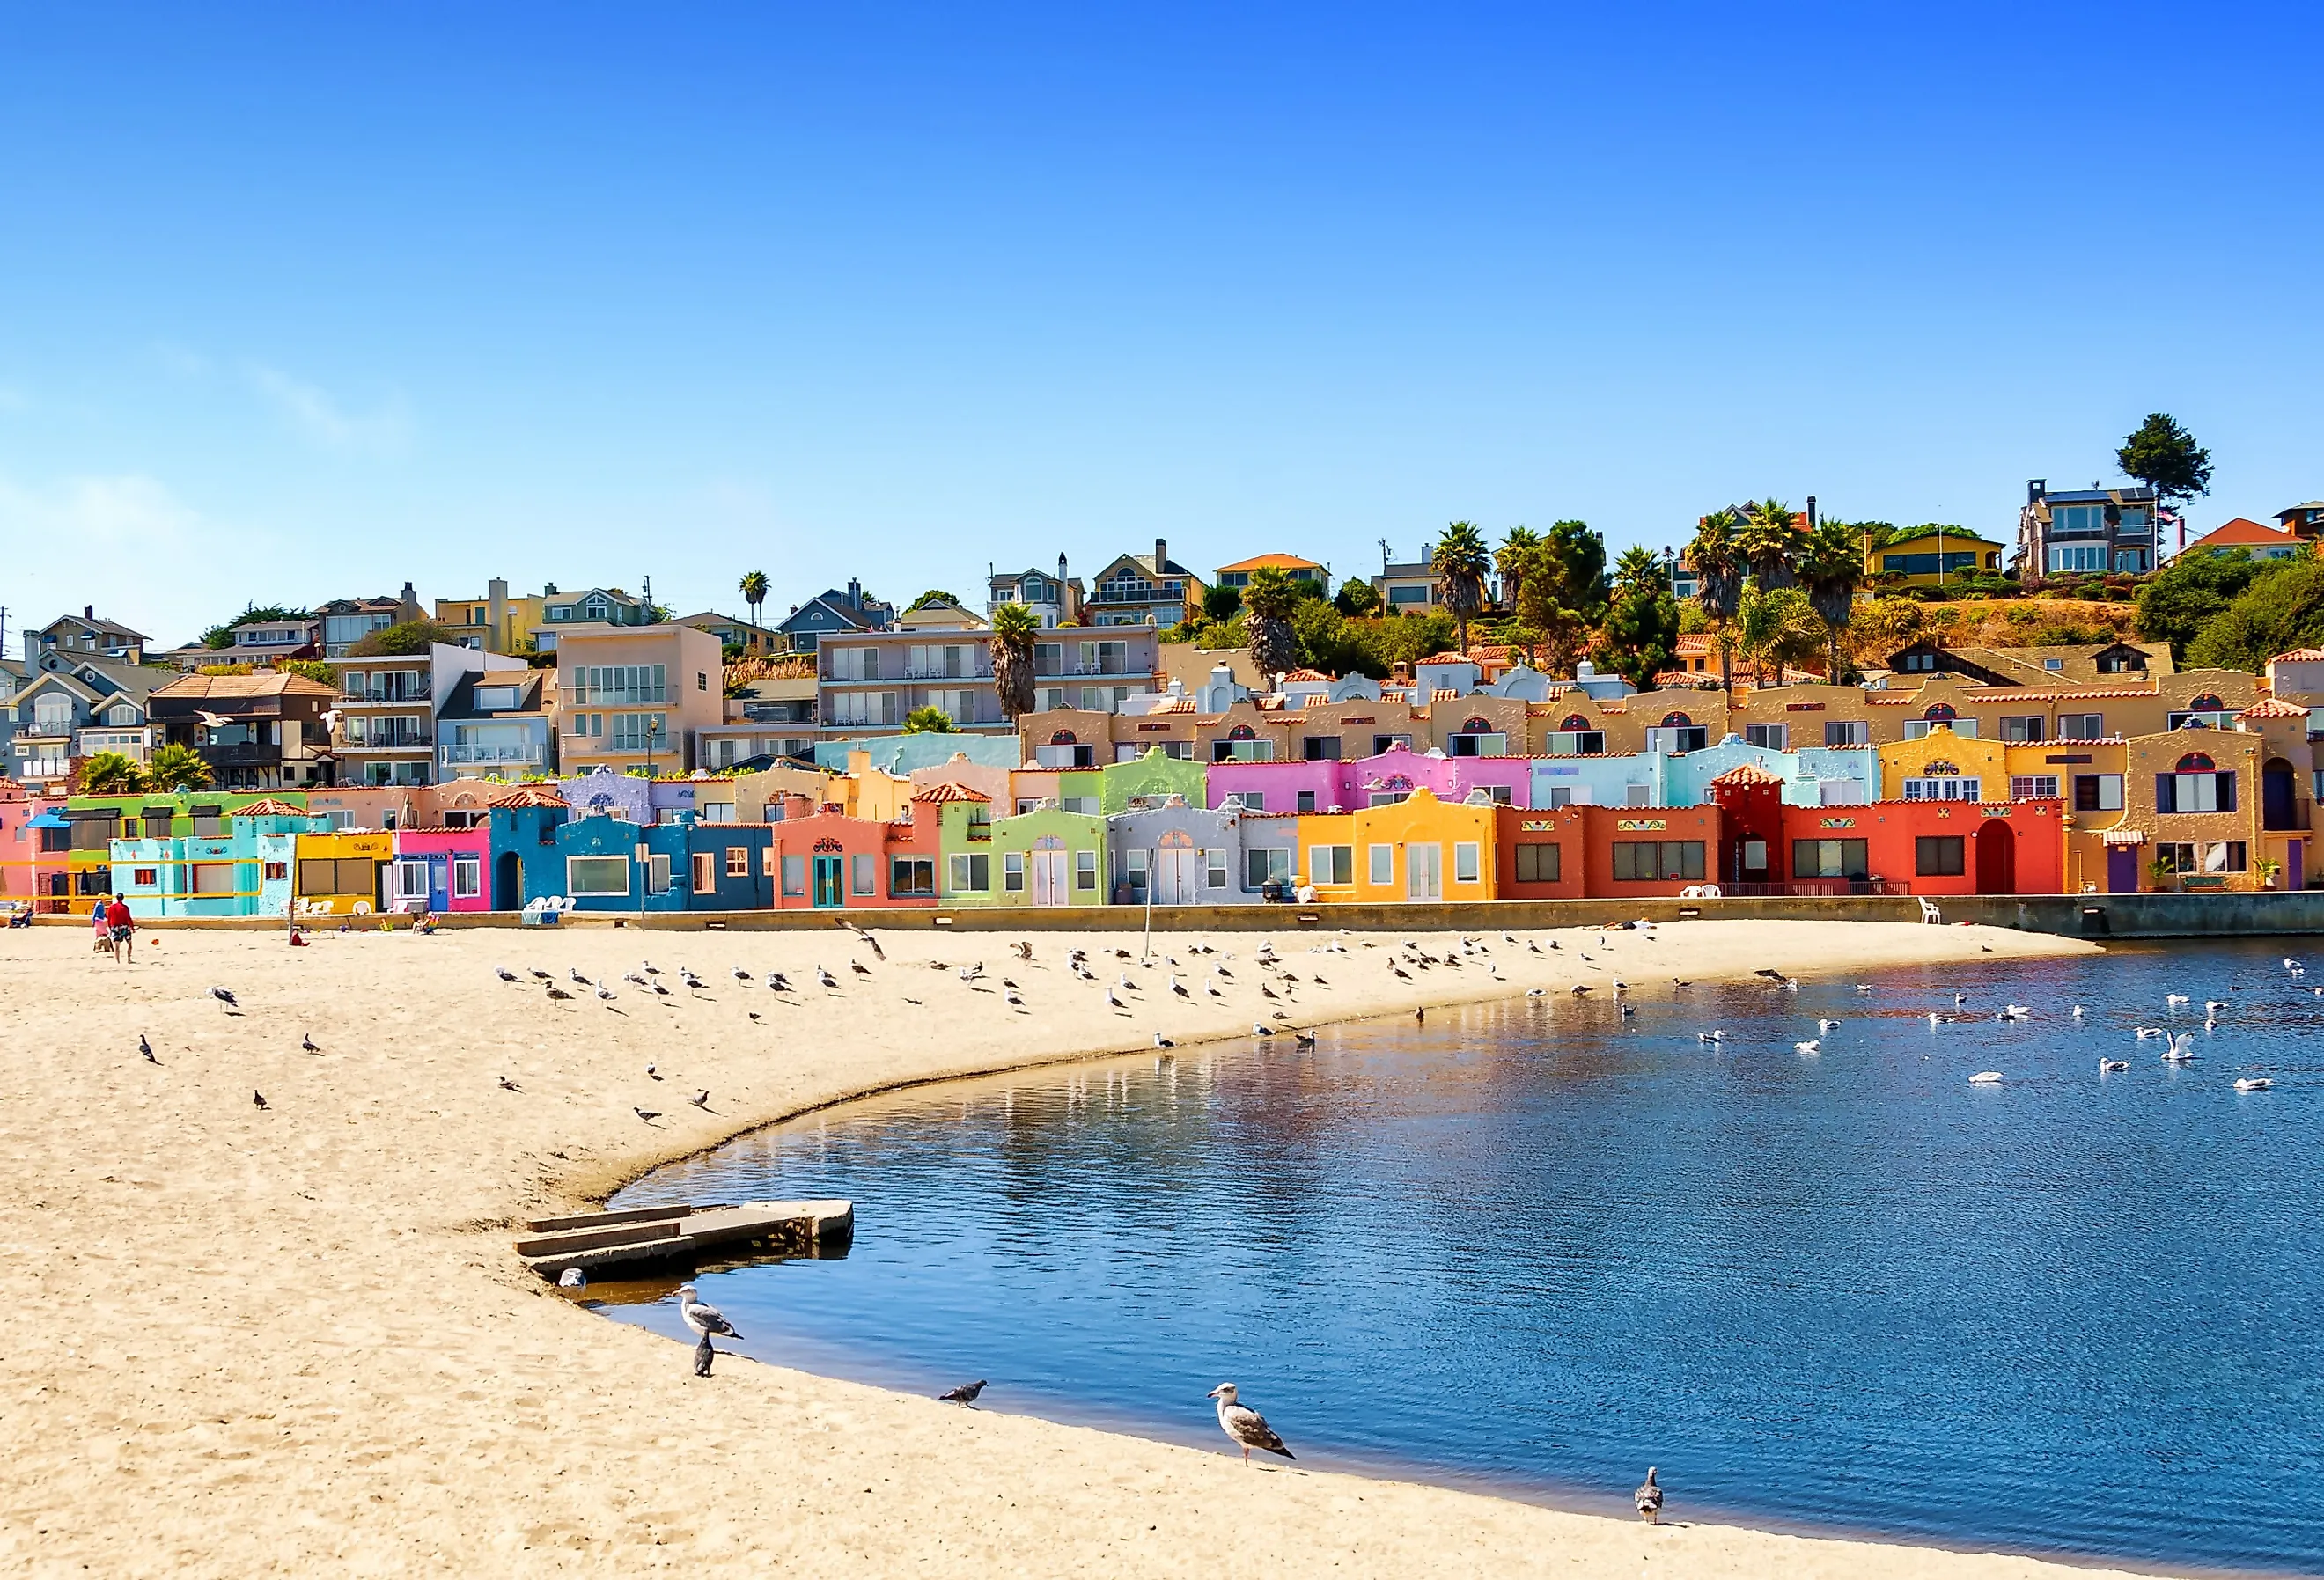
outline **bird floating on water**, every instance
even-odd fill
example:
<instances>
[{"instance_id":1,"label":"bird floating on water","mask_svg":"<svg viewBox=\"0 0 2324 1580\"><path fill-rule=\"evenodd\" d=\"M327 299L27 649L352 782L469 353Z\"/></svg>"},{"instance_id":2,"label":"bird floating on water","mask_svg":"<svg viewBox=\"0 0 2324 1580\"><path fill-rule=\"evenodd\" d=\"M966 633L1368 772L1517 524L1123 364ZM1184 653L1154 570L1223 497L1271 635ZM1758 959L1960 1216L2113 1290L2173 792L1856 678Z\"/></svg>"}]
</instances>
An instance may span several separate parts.
<instances>
[{"instance_id":1,"label":"bird floating on water","mask_svg":"<svg viewBox=\"0 0 2324 1580\"><path fill-rule=\"evenodd\" d=\"M1823 1018L1817 1022L1819 1034L1828 1034L1840 1026L1842 1022L1836 1019Z\"/></svg>"},{"instance_id":2,"label":"bird floating on water","mask_svg":"<svg viewBox=\"0 0 2324 1580\"><path fill-rule=\"evenodd\" d=\"M1291 1459L1296 1458L1258 1411L1238 1402L1238 1386L1229 1381L1213 1390L1208 1397L1217 1400L1217 1416L1222 1429L1240 1448L1247 1466L1251 1450L1257 1448Z\"/></svg>"},{"instance_id":3,"label":"bird floating on water","mask_svg":"<svg viewBox=\"0 0 2324 1580\"><path fill-rule=\"evenodd\" d=\"M2168 1035L2164 1029L2151 1027L2143 1027L2135 1029L2135 1038L2142 1040L2153 1038L2164 1037Z\"/></svg>"},{"instance_id":4,"label":"bird floating on water","mask_svg":"<svg viewBox=\"0 0 2324 1580\"><path fill-rule=\"evenodd\" d=\"M1171 1049L1176 1047L1175 1041L1157 1030L1154 1036L1154 1046L1157 1049Z\"/></svg>"},{"instance_id":5,"label":"bird floating on water","mask_svg":"<svg viewBox=\"0 0 2324 1580\"><path fill-rule=\"evenodd\" d=\"M1997 1021L2015 1021L2028 1019L2032 1012L2029 1007L2019 1005L2007 1005L1997 1012L1996 1017Z\"/></svg>"},{"instance_id":6,"label":"bird floating on water","mask_svg":"<svg viewBox=\"0 0 2324 1580\"><path fill-rule=\"evenodd\" d=\"M2098 1062L2098 1068L2103 1073L2126 1071L2129 1067L2129 1061L2123 1059L2108 1059L2101 1058Z\"/></svg>"},{"instance_id":7,"label":"bird floating on water","mask_svg":"<svg viewBox=\"0 0 2324 1580\"><path fill-rule=\"evenodd\" d=\"M2184 1005L2191 1002L2189 995L2172 993L2166 995L2165 1002L2168 1006L2176 1006Z\"/></svg>"},{"instance_id":8,"label":"bird floating on water","mask_svg":"<svg viewBox=\"0 0 2324 1580\"><path fill-rule=\"evenodd\" d=\"M2072 1007L2072 1018L2078 1021L2085 1018L2086 1012L2085 1007L2078 1004Z\"/></svg>"},{"instance_id":9,"label":"bird floating on water","mask_svg":"<svg viewBox=\"0 0 2324 1580\"><path fill-rule=\"evenodd\" d=\"M1815 1039L1799 1041L1794 1043L1795 1051L1806 1055L1812 1055L1820 1053L1820 1041Z\"/></svg>"},{"instance_id":10,"label":"bird floating on water","mask_svg":"<svg viewBox=\"0 0 2324 1580\"><path fill-rule=\"evenodd\" d=\"M1716 1044L1725 1041L1726 1035L1722 1029L1698 1033L1698 1041L1704 1044Z\"/></svg>"},{"instance_id":11,"label":"bird floating on water","mask_svg":"<svg viewBox=\"0 0 2324 1580\"><path fill-rule=\"evenodd\" d=\"M1260 1022L1254 1022L1252 1028L1253 1035L1260 1037L1271 1037L1276 1034L1272 1029Z\"/></svg>"},{"instance_id":12,"label":"bird floating on water","mask_svg":"<svg viewBox=\"0 0 2324 1580\"><path fill-rule=\"evenodd\" d=\"M1646 1482L1634 1491L1634 1506L1640 1516L1647 1524L1657 1524L1664 1501L1664 1489L1657 1483L1657 1467L1650 1466L1646 1474Z\"/></svg>"},{"instance_id":13,"label":"bird floating on water","mask_svg":"<svg viewBox=\"0 0 2324 1580\"><path fill-rule=\"evenodd\" d=\"M2162 1057L2166 1062L2180 1063L2190 1062L2195 1056L2192 1045L2194 1035L2190 1032L2179 1034L2171 1038Z\"/></svg>"},{"instance_id":14,"label":"bird floating on water","mask_svg":"<svg viewBox=\"0 0 2324 1580\"><path fill-rule=\"evenodd\" d=\"M1294 1032L1295 1045L1303 1049L1313 1049L1316 1045L1317 1038L1315 1032L1306 1030L1298 1030Z\"/></svg>"},{"instance_id":15,"label":"bird floating on water","mask_svg":"<svg viewBox=\"0 0 2324 1580\"><path fill-rule=\"evenodd\" d=\"M2004 1078L2000 1071L1986 1071L1976 1074L1969 1077L1969 1084L1978 1085L1996 1085L2002 1084Z\"/></svg>"},{"instance_id":16,"label":"bird floating on water","mask_svg":"<svg viewBox=\"0 0 2324 1580\"><path fill-rule=\"evenodd\" d=\"M2234 1083L2235 1089L2239 1092L2249 1092L2267 1090L2271 1088L2273 1084L2271 1079L2266 1077L2246 1077L2236 1079Z\"/></svg>"}]
</instances>

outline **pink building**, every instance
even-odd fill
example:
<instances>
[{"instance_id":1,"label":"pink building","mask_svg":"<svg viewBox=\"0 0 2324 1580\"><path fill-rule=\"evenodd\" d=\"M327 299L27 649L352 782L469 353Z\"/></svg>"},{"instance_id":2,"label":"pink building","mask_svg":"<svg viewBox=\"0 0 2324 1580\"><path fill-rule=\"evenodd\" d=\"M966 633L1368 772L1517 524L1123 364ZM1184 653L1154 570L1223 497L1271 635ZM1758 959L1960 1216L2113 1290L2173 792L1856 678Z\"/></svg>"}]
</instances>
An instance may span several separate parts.
<instances>
[{"instance_id":1,"label":"pink building","mask_svg":"<svg viewBox=\"0 0 2324 1580\"><path fill-rule=\"evenodd\" d=\"M64 806L61 797L51 801L32 794L21 782L0 777L0 906L10 907L34 901L36 910L63 910L69 886L69 827L51 808Z\"/></svg>"},{"instance_id":2,"label":"pink building","mask_svg":"<svg viewBox=\"0 0 2324 1580\"><path fill-rule=\"evenodd\" d=\"M414 827L399 828L394 835L394 856L385 881L384 902L389 909L426 910L435 913L480 911L491 909L490 872L491 829L485 821L468 827Z\"/></svg>"},{"instance_id":3,"label":"pink building","mask_svg":"<svg viewBox=\"0 0 2324 1580\"><path fill-rule=\"evenodd\" d=\"M933 906L936 902L939 824L932 807L923 815L893 822L849 817L832 805L817 807L804 797L785 798L780 819L770 821L771 844L767 855L777 875L773 902L775 909L831 909ZM947 794L943 787L933 787L924 795Z\"/></svg>"},{"instance_id":4,"label":"pink building","mask_svg":"<svg viewBox=\"0 0 2324 1580\"><path fill-rule=\"evenodd\" d=\"M1231 796L1242 797L1245 809L1269 813L1345 811L1402 801L1418 789L1426 789L1441 801L1456 805L1481 789L1494 803L1529 808L1532 762L1525 757L1447 756L1434 750L1419 753L1394 745L1387 753L1350 761L1223 762L1210 765L1206 773L1209 804L1216 809Z\"/></svg>"}]
</instances>

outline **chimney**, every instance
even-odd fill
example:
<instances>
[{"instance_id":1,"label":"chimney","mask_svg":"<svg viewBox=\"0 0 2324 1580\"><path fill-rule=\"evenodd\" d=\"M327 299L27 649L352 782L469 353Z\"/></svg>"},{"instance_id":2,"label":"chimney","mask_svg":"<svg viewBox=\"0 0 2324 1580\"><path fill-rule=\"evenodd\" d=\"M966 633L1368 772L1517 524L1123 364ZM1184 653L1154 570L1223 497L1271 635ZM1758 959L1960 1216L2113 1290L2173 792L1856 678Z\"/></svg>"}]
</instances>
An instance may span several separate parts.
<instances>
[{"instance_id":1,"label":"chimney","mask_svg":"<svg viewBox=\"0 0 2324 1580\"><path fill-rule=\"evenodd\" d=\"M406 609L418 614L416 592L412 583L407 579L401 590L400 600Z\"/></svg>"},{"instance_id":2,"label":"chimney","mask_svg":"<svg viewBox=\"0 0 2324 1580\"><path fill-rule=\"evenodd\" d=\"M1062 552L1058 555L1056 575L1061 586L1060 601L1062 604L1064 596L1062 587L1068 577L1066 555Z\"/></svg>"},{"instance_id":3,"label":"chimney","mask_svg":"<svg viewBox=\"0 0 2324 1580\"><path fill-rule=\"evenodd\" d=\"M847 601L851 606L860 608L862 605L862 591L859 578L851 577L847 588Z\"/></svg>"},{"instance_id":4,"label":"chimney","mask_svg":"<svg viewBox=\"0 0 2324 1580\"><path fill-rule=\"evenodd\" d=\"M1167 562L1167 541L1158 537L1155 541L1154 557L1154 568L1157 574L1162 573Z\"/></svg>"},{"instance_id":5,"label":"chimney","mask_svg":"<svg viewBox=\"0 0 2324 1580\"><path fill-rule=\"evenodd\" d=\"M1809 495L1806 502L1807 526L1812 532L1819 525L1819 518L1816 496Z\"/></svg>"},{"instance_id":6,"label":"chimney","mask_svg":"<svg viewBox=\"0 0 2324 1580\"><path fill-rule=\"evenodd\" d=\"M84 608L84 618L91 621L95 619L93 605L86 605Z\"/></svg>"},{"instance_id":7,"label":"chimney","mask_svg":"<svg viewBox=\"0 0 2324 1580\"><path fill-rule=\"evenodd\" d=\"M2027 501L2029 504L2040 503L2046 496L2046 479L2031 479L2027 485Z\"/></svg>"}]
</instances>

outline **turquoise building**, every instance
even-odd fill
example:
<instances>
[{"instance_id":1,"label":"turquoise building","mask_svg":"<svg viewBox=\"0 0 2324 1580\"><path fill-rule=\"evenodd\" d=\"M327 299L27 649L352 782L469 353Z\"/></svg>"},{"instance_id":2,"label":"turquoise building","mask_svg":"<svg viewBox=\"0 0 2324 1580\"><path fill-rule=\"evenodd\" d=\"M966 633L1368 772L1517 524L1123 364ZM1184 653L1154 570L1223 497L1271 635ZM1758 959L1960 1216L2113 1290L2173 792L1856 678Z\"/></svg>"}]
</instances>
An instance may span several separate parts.
<instances>
[{"instance_id":1,"label":"turquoise building","mask_svg":"<svg viewBox=\"0 0 2324 1580\"><path fill-rule=\"evenodd\" d=\"M212 917L288 916L298 835L327 832L330 821L279 801L261 799L230 811L225 834L112 840L110 856L114 892L124 898L134 917L143 919Z\"/></svg>"}]
</instances>

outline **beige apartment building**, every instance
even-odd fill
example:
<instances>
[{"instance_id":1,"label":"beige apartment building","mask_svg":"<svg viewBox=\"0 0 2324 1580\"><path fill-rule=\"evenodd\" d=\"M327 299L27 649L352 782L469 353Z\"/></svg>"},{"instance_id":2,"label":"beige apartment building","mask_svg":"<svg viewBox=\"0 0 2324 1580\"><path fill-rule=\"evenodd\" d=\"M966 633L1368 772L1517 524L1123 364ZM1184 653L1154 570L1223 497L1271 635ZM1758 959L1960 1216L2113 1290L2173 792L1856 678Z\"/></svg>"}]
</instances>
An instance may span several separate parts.
<instances>
[{"instance_id":1,"label":"beige apartment building","mask_svg":"<svg viewBox=\"0 0 2324 1580\"><path fill-rule=\"evenodd\" d=\"M669 624L635 626L577 624L563 629L557 645L558 756L562 772L576 777L601 766L615 772L650 772L656 776L680 775L700 765L697 732L716 729L724 721L722 651L717 637L694 627Z\"/></svg>"}]
</instances>

